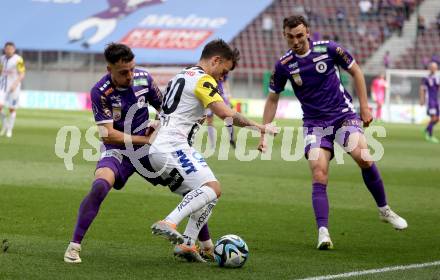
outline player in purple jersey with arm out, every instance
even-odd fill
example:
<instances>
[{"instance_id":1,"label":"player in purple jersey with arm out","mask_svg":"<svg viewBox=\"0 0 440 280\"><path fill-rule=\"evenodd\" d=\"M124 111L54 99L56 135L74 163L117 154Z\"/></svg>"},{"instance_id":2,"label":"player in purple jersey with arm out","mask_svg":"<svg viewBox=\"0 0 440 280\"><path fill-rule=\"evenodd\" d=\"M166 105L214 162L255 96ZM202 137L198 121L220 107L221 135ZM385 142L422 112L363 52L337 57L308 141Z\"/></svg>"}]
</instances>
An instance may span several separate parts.
<instances>
[{"instance_id":1,"label":"player in purple jersey with arm out","mask_svg":"<svg viewBox=\"0 0 440 280\"><path fill-rule=\"evenodd\" d=\"M425 139L430 142L435 143L439 143L439 140L433 134L433 128L439 120L439 96L438 96L440 85L440 79L437 75L438 66L436 62L431 62L429 65L430 74L422 79L422 83L420 87L420 105L425 105L425 99L426 95L428 96L426 104L427 106L427 113L430 117L430 121L425 131Z\"/></svg>"},{"instance_id":2,"label":"player in purple jersey with arm out","mask_svg":"<svg viewBox=\"0 0 440 280\"><path fill-rule=\"evenodd\" d=\"M380 218L397 229L403 229L407 228L407 222L392 211L388 205L381 176L374 162L370 159L365 157L361 151L368 148L361 126L362 121L365 127L373 120L368 107L365 81L362 71L351 55L342 47L333 41L321 41L313 42L309 39L310 33L308 24L302 16L292 16L284 19L283 24L284 37L290 49L276 64L270 83L270 92L265 105L263 123L267 124L273 121L276 112L279 99L279 93L283 91L286 83L289 80L301 105L303 113L305 144L305 153L312 175L312 203L318 229L318 249L331 249L333 245L328 230L329 204L327 194L328 172L330 161L334 154L334 145L335 141L344 148L361 168L363 180L374 198L379 209ZM353 78L360 105L360 117L355 113L351 97L342 84L339 77L339 66L350 73ZM259 149L264 152L266 148L263 134L260 140Z\"/></svg>"},{"instance_id":3,"label":"player in purple jersey with arm out","mask_svg":"<svg viewBox=\"0 0 440 280\"><path fill-rule=\"evenodd\" d=\"M108 72L91 90L92 107L94 116L102 142L102 154L95 171L95 177L90 191L81 203L78 213L78 217L71 241L64 255L64 261L68 263L80 263L81 242L89 227L98 213L101 203L112 188L119 190L124 186L130 176L137 171L125 152L127 139L131 139L135 151L150 142L145 123L148 122L149 115L147 103L159 111L162 103L162 95L149 73L135 67L134 55L129 47L122 44L112 43L106 47L104 54L108 64L107 68ZM150 167L147 155L139 159L143 166ZM142 176L154 185L161 183L158 178L148 178ZM131 122L128 135L126 127Z\"/></svg>"}]
</instances>

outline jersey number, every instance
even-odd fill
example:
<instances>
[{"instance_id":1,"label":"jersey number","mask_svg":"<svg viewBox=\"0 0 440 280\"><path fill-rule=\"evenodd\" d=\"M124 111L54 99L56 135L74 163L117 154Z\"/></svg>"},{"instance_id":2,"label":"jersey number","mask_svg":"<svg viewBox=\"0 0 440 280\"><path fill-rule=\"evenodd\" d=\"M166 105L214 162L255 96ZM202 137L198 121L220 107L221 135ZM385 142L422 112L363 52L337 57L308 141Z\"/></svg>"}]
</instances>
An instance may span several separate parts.
<instances>
[{"instance_id":1,"label":"jersey number","mask_svg":"<svg viewBox=\"0 0 440 280\"><path fill-rule=\"evenodd\" d=\"M170 82L167 87L166 95L165 95L162 107L163 111L165 114L169 114L173 113L176 109L180 101L181 97L185 84L185 79L183 78L178 78L173 84L170 80Z\"/></svg>"}]
</instances>

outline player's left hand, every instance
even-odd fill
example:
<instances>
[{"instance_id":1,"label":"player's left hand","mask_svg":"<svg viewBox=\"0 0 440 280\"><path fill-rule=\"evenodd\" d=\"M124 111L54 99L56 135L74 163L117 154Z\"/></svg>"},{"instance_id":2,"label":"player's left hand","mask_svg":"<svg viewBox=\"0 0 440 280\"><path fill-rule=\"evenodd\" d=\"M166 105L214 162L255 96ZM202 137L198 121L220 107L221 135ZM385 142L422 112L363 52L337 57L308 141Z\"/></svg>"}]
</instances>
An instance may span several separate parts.
<instances>
[{"instance_id":1,"label":"player's left hand","mask_svg":"<svg viewBox=\"0 0 440 280\"><path fill-rule=\"evenodd\" d=\"M370 110L368 109L370 108L362 109L361 107L361 111L360 113L362 122L364 127L368 127L373 120L373 118Z\"/></svg>"}]
</instances>

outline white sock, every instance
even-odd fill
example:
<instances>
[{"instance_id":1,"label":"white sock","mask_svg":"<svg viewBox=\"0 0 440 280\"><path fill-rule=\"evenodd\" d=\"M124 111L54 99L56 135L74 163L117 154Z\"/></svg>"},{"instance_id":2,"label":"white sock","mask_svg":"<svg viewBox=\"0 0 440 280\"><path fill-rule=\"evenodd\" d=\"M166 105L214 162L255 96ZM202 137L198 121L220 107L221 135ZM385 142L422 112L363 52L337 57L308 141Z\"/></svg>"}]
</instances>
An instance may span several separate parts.
<instances>
[{"instance_id":1,"label":"white sock","mask_svg":"<svg viewBox=\"0 0 440 280\"><path fill-rule=\"evenodd\" d=\"M16 114L15 110L14 112L10 113L10 115L8 121L8 127L7 125L8 131L12 131L13 128L15 124Z\"/></svg>"},{"instance_id":2,"label":"white sock","mask_svg":"<svg viewBox=\"0 0 440 280\"><path fill-rule=\"evenodd\" d=\"M181 202L166 218L166 220L176 225L180 223L183 219L199 210L203 207L217 198L215 191L211 188L207 186L203 186L190 192L185 196Z\"/></svg>"},{"instance_id":3,"label":"white sock","mask_svg":"<svg viewBox=\"0 0 440 280\"><path fill-rule=\"evenodd\" d=\"M387 205L386 205L382 207L378 207L379 211L382 213L386 212L389 208L390 209L391 208Z\"/></svg>"},{"instance_id":4,"label":"white sock","mask_svg":"<svg viewBox=\"0 0 440 280\"><path fill-rule=\"evenodd\" d=\"M212 213L212 211L217 201L217 200L212 201L214 202L209 203L198 211L190 215L184 234L185 235L195 240L197 240L198 235L201 229L208 221L208 220Z\"/></svg>"}]
</instances>

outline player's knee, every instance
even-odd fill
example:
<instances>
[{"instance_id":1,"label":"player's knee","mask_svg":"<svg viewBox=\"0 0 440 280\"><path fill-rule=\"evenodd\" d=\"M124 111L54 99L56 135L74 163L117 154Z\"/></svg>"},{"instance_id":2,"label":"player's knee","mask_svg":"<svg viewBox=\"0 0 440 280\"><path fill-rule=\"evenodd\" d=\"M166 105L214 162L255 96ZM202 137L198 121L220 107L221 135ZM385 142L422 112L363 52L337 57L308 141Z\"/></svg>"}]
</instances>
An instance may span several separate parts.
<instances>
[{"instance_id":1,"label":"player's knee","mask_svg":"<svg viewBox=\"0 0 440 280\"><path fill-rule=\"evenodd\" d=\"M93 183L92 188L90 192L90 195L94 198L98 199L99 200L103 200L108 193L111 189L111 187L110 183L106 180L102 178L97 178Z\"/></svg>"},{"instance_id":2,"label":"player's knee","mask_svg":"<svg viewBox=\"0 0 440 280\"><path fill-rule=\"evenodd\" d=\"M218 199L221 195L221 186L219 182L217 181L211 181L213 182L208 182L206 185L213 189L216 194L216 195Z\"/></svg>"},{"instance_id":3,"label":"player's knee","mask_svg":"<svg viewBox=\"0 0 440 280\"><path fill-rule=\"evenodd\" d=\"M313 171L313 181L316 182L324 184L327 184L328 178L328 171L324 169L320 168L315 168Z\"/></svg>"}]
</instances>

